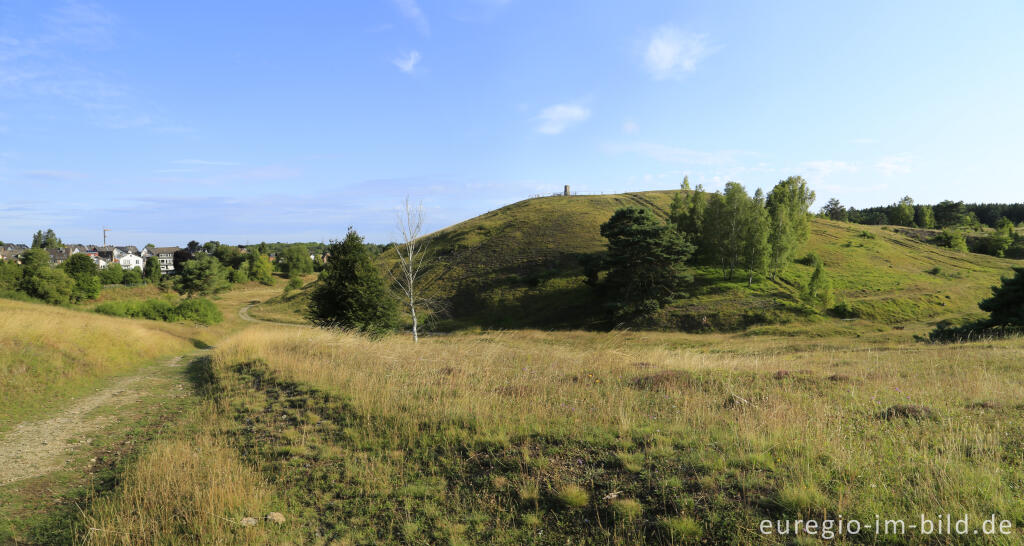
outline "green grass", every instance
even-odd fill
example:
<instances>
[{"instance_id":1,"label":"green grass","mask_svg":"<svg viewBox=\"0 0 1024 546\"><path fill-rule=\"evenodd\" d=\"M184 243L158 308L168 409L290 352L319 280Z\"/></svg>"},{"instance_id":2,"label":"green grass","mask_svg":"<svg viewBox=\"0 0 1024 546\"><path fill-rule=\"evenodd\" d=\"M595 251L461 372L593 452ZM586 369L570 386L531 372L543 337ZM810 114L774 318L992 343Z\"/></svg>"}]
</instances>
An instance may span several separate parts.
<instances>
[{"instance_id":1,"label":"green grass","mask_svg":"<svg viewBox=\"0 0 1024 546\"><path fill-rule=\"evenodd\" d=\"M814 267L793 262L774 281L756 276L751 287L742 271L729 280L715 267L694 267L694 284L684 294L645 321L630 326L643 328L694 331L734 331L777 324L827 322L834 331L871 329L874 325L914 327L948 318L979 313L976 304L1017 261L976 254L955 252L920 241L918 231L835 222L816 218L810 221L809 241L795 255L801 258L811 251L821 257L834 287L835 303L844 303L847 312L837 317L804 304L799 297ZM606 242L599 234L599 226L622 206L645 206L665 217L674 191L653 191L614 195L535 198L518 202L444 229L431 236L440 265L427 273L425 285L432 296L446 302L446 312L428 320L428 328L447 330L482 328L604 328L605 315L585 282L581 260L605 250ZM311 283L304 288L275 298L251 310L254 317L302 324ZM841 318L858 318L854 325L842 324ZM382 267L391 265L385 254Z\"/></svg>"},{"instance_id":2,"label":"green grass","mask_svg":"<svg viewBox=\"0 0 1024 546\"><path fill-rule=\"evenodd\" d=\"M761 519L804 519L826 515L872 521L875 513L911 519L924 512L992 514L1024 526L1022 445L1024 432L1015 416L1024 405L1020 338L951 346L914 343L889 337L795 336L654 333L510 332L425 338L416 346L402 336L373 341L350 334L257 326L219 344L213 363L215 410L207 418L215 445L229 447L257 473L247 480L268 484L267 502L297 524L280 530L291 542L388 543L433 542L516 544L533 542L672 543L787 543L787 537L761 537L756 530ZM107 519L127 518L130 503L118 503ZM202 490L209 477L195 476L188 488ZM214 512L231 512L228 500Z\"/></svg>"}]
</instances>

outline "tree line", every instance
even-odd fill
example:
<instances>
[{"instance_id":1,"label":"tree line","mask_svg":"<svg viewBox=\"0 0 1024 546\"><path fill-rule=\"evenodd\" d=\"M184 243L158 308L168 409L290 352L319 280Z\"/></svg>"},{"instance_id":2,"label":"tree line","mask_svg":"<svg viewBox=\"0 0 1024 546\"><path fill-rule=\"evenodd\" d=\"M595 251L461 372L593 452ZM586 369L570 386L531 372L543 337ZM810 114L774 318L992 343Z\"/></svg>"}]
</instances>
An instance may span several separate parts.
<instances>
[{"instance_id":1,"label":"tree line","mask_svg":"<svg viewBox=\"0 0 1024 546\"><path fill-rule=\"evenodd\" d=\"M835 198L829 200L818 215L832 220L871 225L888 225L943 230L931 239L935 244L963 252L972 251L1002 257L1012 248L1017 247L1018 253L1024 253L1024 240L1015 232L1015 225L1024 225L1024 203L1012 204L966 204L962 201L945 200L935 205L916 204L910 196L906 196L892 205L859 210L845 207ZM984 226L993 229L984 236L969 238L967 233L981 231Z\"/></svg>"},{"instance_id":2,"label":"tree line","mask_svg":"<svg viewBox=\"0 0 1024 546\"><path fill-rule=\"evenodd\" d=\"M797 249L806 241L808 234L808 209L816 197L802 177L794 176L781 181L766 195L758 188L752 196L740 183L728 182L723 191L708 193L700 185L691 190L687 177L671 203L667 221L662 221L648 208L628 207L617 210L609 220L601 226L601 233L608 241L608 250L600 260L591 260L585 266L588 281L605 303L615 321L626 320L652 313L669 301L682 295L693 279L691 268L699 265L719 268L727 280L732 280L740 270L745 273L747 285L752 284L756 275L772 279L792 260ZM819 260L815 276L824 281L824 269Z\"/></svg>"}]
</instances>

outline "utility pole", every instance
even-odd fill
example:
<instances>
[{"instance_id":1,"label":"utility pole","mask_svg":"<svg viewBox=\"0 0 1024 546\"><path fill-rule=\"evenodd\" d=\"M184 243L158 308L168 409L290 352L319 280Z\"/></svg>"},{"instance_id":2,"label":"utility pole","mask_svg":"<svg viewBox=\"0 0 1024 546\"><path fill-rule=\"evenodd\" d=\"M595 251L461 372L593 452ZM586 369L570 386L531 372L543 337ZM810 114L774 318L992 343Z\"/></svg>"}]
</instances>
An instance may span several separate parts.
<instances>
[{"instance_id":1,"label":"utility pole","mask_svg":"<svg viewBox=\"0 0 1024 546\"><path fill-rule=\"evenodd\" d=\"M104 227L103 230L103 246L106 247L107 245L107 232L112 231L111 229Z\"/></svg>"}]
</instances>

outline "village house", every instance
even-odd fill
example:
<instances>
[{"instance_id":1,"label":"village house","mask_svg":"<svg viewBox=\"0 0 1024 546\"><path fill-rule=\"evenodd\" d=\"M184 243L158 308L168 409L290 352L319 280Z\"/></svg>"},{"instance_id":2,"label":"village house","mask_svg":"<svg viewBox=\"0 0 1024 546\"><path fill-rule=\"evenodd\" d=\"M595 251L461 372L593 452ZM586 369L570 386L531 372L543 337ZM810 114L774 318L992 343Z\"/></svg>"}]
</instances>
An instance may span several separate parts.
<instances>
[{"instance_id":1,"label":"village house","mask_svg":"<svg viewBox=\"0 0 1024 546\"><path fill-rule=\"evenodd\" d=\"M174 270L174 262L173 257L175 252L182 250L178 247L147 247L143 250L142 257L147 258L154 255L159 261L162 274L171 274Z\"/></svg>"},{"instance_id":2,"label":"village house","mask_svg":"<svg viewBox=\"0 0 1024 546\"><path fill-rule=\"evenodd\" d=\"M145 259L138 255L127 253L116 259L123 269L129 270L137 267L137 268L141 269L144 267Z\"/></svg>"}]
</instances>

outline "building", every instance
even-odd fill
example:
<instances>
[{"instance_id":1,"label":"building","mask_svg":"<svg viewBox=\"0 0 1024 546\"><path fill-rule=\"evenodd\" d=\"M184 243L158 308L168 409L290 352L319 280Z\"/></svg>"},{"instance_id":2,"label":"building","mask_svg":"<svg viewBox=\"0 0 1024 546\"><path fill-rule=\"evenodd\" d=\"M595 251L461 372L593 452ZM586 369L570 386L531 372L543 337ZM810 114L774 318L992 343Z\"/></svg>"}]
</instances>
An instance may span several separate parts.
<instances>
[{"instance_id":1,"label":"building","mask_svg":"<svg viewBox=\"0 0 1024 546\"><path fill-rule=\"evenodd\" d=\"M138 267L140 269L144 268L145 260L141 256L134 254L125 254L116 260L121 264L123 269L128 270Z\"/></svg>"},{"instance_id":2,"label":"building","mask_svg":"<svg viewBox=\"0 0 1024 546\"><path fill-rule=\"evenodd\" d=\"M161 274L169 274L174 272L174 254L180 250L182 250L178 247L147 247L143 252L144 257L154 256L160 261Z\"/></svg>"}]
</instances>

